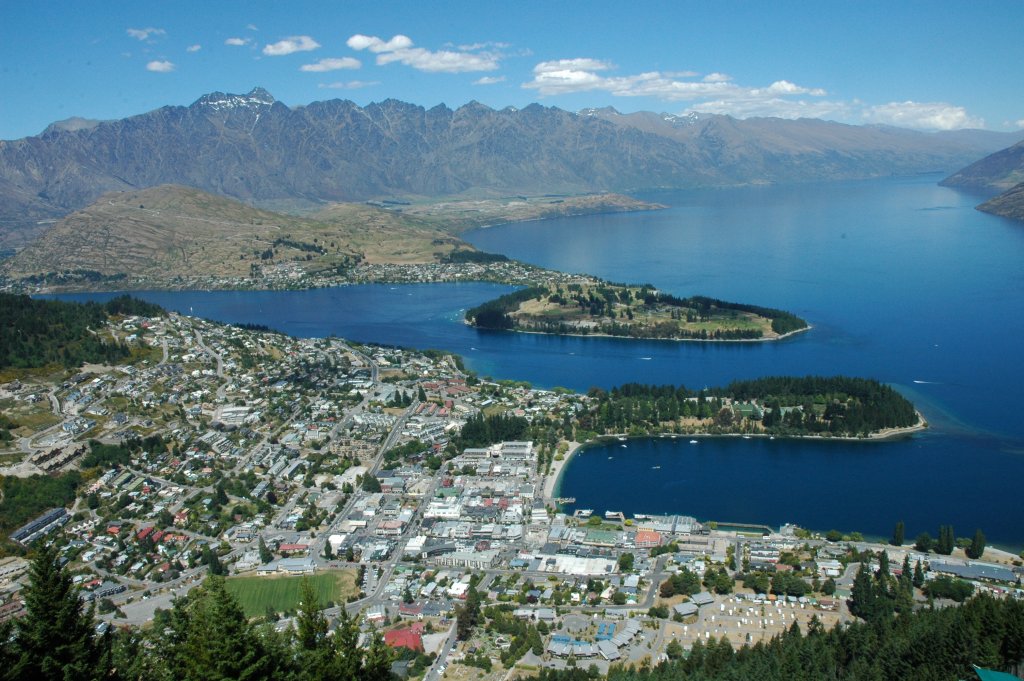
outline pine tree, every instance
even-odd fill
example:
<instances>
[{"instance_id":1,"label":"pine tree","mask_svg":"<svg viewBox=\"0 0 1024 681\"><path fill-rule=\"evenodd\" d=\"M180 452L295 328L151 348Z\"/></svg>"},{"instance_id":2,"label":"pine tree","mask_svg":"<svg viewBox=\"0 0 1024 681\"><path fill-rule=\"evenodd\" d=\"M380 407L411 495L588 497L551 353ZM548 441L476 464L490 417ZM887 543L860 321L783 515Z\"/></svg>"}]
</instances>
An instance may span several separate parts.
<instances>
[{"instance_id":1,"label":"pine tree","mask_svg":"<svg viewBox=\"0 0 1024 681\"><path fill-rule=\"evenodd\" d=\"M912 583L915 588L920 588L924 585L925 581L922 565L920 560L918 560L915 565L914 570Z\"/></svg>"},{"instance_id":2,"label":"pine tree","mask_svg":"<svg viewBox=\"0 0 1024 681\"><path fill-rule=\"evenodd\" d=\"M905 539L905 527L904 522L901 520L896 523L892 537L890 540L890 544L896 546L902 546Z\"/></svg>"},{"instance_id":3,"label":"pine tree","mask_svg":"<svg viewBox=\"0 0 1024 681\"><path fill-rule=\"evenodd\" d=\"M986 545L986 537L980 528L977 529L970 545L966 550L966 555L972 559L978 559L983 555Z\"/></svg>"},{"instance_id":4,"label":"pine tree","mask_svg":"<svg viewBox=\"0 0 1024 681\"><path fill-rule=\"evenodd\" d=\"M207 681L235 679L259 680L276 678L282 663L270 653L262 638L247 621L237 601L226 589L224 579L212 575L185 599L176 600L171 619L170 647L166 652L170 677L182 681Z\"/></svg>"},{"instance_id":5,"label":"pine tree","mask_svg":"<svg viewBox=\"0 0 1024 681\"><path fill-rule=\"evenodd\" d=\"M874 583L864 563L859 567L852 586L849 607L851 614L870 622L875 618L877 596Z\"/></svg>"},{"instance_id":6,"label":"pine tree","mask_svg":"<svg viewBox=\"0 0 1024 681\"><path fill-rule=\"evenodd\" d=\"M885 583L890 575L889 557L886 551L884 550L878 552L879 565L878 578L880 582Z\"/></svg>"},{"instance_id":7,"label":"pine tree","mask_svg":"<svg viewBox=\"0 0 1024 681\"><path fill-rule=\"evenodd\" d=\"M955 536L953 527L949 525L942 525L939 530L939 536L935 546L935 552L944 555L950 555L955 547Z\"/></svg>"},{"instance_id":8,"label":"pine tree","mask_svg":"<svg viewBox=\"0 0 1024 681\"><path fill-rule=\"evenodd\" d=\"M267 546L262 536L259 539L258 550L261 563L266 564L273 561L274 556Z\"/></svg>"},{"instance_id":9,"label":"pine tree","mask_svg":"<svg viewBox=\"0 0 1024 681\"><path fill-rule=\"evenodd\" d=\"M391 650L385 643L379 632L374 634L372 641L364 656L363 669L358 681L391 681L391 671L392 655Z\"/></svg>"},{"instance_id":10,"label":"pine tree","mask_svg":"<svg viewBox=\"0 0 1024 681\"><path fill-rule=\"evenodd\" d=\"M337 678L341 681L356 681L362 679L363 658L361 649L358 647L359 629L357 621L349 616L343 606L338 618L335 639L335 645L338 652L336 664Z\"/></svg>"},{"instance_id":11,"label":"pine tree","mask_svg":"<svg viewBox=\"0 0 1024 681\"><path fill-rule=\"evenodd\" d=\"M98 641L94 635L94 619L92 606L86 611L69 574L59 565L57 551L50 546L39 550L31 564L29 583L23 592L26 615L15 624L13 645L9 648L13 658L3 672L13 679L102 679L110 674L110 640L105 638Z\"/></svg>"},{"instance_id":12,"label":"pine tree","mask_svg":"<svg viewBox=\"0 0 1024 681\"><path fill-rule=\"evenodd\" d=\"M328 630L328 623L321 610L321 605L309 578L303 578L300 587L300 597L299 608L296 620L296 639L298 647L298 662L301 678L320 681L330 681L340 678L336 657L335 639L327 636Z\"/></svg>"}]
</instances>

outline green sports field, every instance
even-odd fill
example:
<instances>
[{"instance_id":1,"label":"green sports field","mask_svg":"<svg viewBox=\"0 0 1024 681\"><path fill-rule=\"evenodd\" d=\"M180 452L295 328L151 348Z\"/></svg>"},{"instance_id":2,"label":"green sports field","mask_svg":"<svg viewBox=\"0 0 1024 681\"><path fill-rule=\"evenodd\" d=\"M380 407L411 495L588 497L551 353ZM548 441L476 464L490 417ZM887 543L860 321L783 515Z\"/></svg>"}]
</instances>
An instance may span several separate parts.
<instances>
[{"instance_id":1,"label":"green sports field","mask_svg":"<svg viewBox=\"0 0 1024 681\"><path fill-rule=\"evenodd\" d=\"M230 577L226 582L227 590L238 599L247 617L252 617L265 614L269 605L277 612L294 611L297 607L300 596L300 587L303 577L278 576L260 577ZM350 594L358 592L355 584L356 574L354 570L331 570L308 577L321 603L329 601L342 604Z\"/></svg>"}]
</instances>

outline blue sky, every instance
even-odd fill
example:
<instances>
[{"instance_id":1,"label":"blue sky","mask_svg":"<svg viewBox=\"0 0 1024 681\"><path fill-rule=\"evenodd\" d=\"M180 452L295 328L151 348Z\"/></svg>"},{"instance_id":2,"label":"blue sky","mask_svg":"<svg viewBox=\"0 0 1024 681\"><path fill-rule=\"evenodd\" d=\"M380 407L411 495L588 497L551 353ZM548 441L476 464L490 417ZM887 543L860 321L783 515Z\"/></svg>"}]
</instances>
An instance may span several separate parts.
<instances>
[{"instance_id":1,"label":"blue sky","mask_svg":"<svg viewBox=\"0 0 1024 681\"><path fill-rule=\"evenodd\" d=\"M0 19L0 140L38 134L51 122L74 116L111 120L169 105L186 105L210 91L242 93L260 85L290 107L337 97L361 104L395 98L429 107L441 103L455 108L474 99L496 108L539 102L571 110L611 105L621 111L712 112L738 116L816 117L852 123L884 123L929 130L975 127L1009 131L1024 127L1024 6L1020 0L961 2L629 2L428 2L224 2L6 1Z\"/></svg>"}]
</instances>

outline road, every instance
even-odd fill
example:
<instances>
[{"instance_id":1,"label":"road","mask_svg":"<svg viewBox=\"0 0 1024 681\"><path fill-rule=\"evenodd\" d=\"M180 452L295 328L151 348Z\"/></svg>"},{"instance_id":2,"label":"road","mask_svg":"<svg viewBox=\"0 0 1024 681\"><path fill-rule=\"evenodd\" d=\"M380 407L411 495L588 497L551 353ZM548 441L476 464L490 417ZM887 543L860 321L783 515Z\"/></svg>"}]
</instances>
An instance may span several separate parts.
<instances>
[{"instance_id":1,"label":"road","mask_svg":"<svg viewBox=\"0 0 1024 681\"><path fill-rule=\"evenodd\" d=\"M455 622L453 620L448 635L442 648L438 653L434 663L426 670L423 681L436 681L442 677L447 664L446 660L456 642L456 634L457 630Z\"/></svg>"}]
</instances>

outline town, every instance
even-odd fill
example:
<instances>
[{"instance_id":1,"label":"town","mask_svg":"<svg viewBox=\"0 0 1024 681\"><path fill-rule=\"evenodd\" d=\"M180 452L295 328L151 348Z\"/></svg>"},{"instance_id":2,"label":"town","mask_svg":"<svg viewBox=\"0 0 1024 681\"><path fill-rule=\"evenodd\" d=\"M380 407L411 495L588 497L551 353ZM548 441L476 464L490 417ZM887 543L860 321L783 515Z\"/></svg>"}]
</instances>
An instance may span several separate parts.
<instances>
[{"instance_id":1,"label":"town","mask_svg":"<svg viewBox=\"0 0 1024 681\"><path fill-rule=\"evenodd\" d=\"M543 668L595 667L604 674L612 664L652 665L723 638L735 647L766 641L791 629L831 628L857 618L851 608L861 571L889 574L908 584L910 604L961 601L975 591L1019 599L1020 561L990 548L973 561L959 548L944 556L907 542L871 543L856 535L818 535L798 527L721 527L686 515L629 517L609 509L563 513L557 478L583 438L573 425L592 405L592 396L476 377L451 354L355 344L334 338L298 339L267 330L233 327L167 312L163 317L117 316L108 333L133 349L132 360L111 366L89 365L57 382L33 374L0 384L4 417L18 424L1 452L6 482L44 473L50 481L74 480L64 504L41 509L9 533L10 546L28 548L37 542L55 542L84 599L95 603L102 627L144 626L211 574L223 575L248 616L289 628L296 612L299 581L312 582L332 618L343 608L358 619L366 642L377 631L395 651L393 670L402 676L435 679L506 678L513 670L526 677ZM28 559L10 551L0 562L0 619L16 619L25 609L19 595L27 579ZM750 403L724 403L740 418L752 411Z\"/></svg>"}]
</instances>

